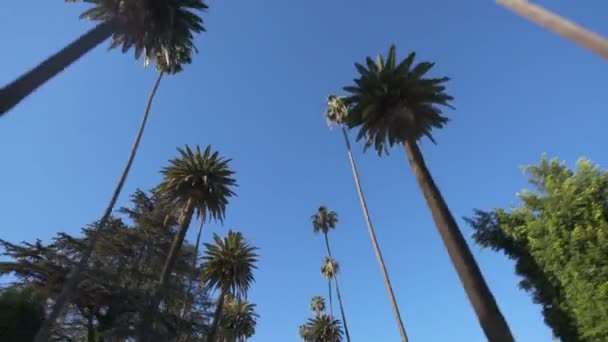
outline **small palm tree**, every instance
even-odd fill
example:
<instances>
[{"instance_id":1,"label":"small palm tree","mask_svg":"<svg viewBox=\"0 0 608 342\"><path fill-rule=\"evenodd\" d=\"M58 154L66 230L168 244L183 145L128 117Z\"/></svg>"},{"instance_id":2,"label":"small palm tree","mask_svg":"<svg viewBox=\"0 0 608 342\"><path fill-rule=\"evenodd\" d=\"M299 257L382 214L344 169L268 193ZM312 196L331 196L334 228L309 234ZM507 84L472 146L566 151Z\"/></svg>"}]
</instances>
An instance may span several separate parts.
<instances>
[{"instance_id":1,"label":"small palm tree","mask_svg":"<svg viewBox=\"0 0 608 342\"><path fill-rule=\"evenodd\" d=\"M218 337L219 335L219 342L234 342L245 341L250 338L255 334L255 330L259 316L255 311L256 305L251 303L246 300L236 298L232 296L227 296L221 319L220 320Z\"/></svg>"},{"instance_id":2,"label":"small palm tree","mask_svg":"<svg viewBox=\"0 0 608 342\"><path fill-rule=\"evenodd\" d=\"M146 60L155 60L158 55L164 56L169 64L174 58L170 56L175 50L176 43L187 51L193 49L193 33L199 33L205 31L202 20L195 12L205 11L209 7L200 0L163 0L151 2L146 1L100 0L85 0L94 6L83 13L80 19L88 19L101 22L97 26L8 85L0 89L0 117L46 82L104 41L113 36L111 48L121 47L123 53L134 47L136 59L143 55ZM66 2L78 2L78 0L66 0Z\"/></svg>"},{"instance_id":3,"label":"small palm tree","mask_svg":"<svg viewBox=\"0 0 608 342\"><path fill-rule=\"evenodd\" d=\"M305 342L313 342L312 335L312 333L310 327L306 325L300 325L299 328L298 333L301 339Z\"/></svg>"},{"instance_id":4,"label":"small palm tree","mask_svg":"<svg viewBox=\"0 0 608 342\"><path fill-rule=\"evenodd\" d=\"M340 290L338 278L339 269L339 265L337 261L325 256L323 264L321 268L321 274L327 279L330 284L332 280L335 282L335 286L339 304L342 321L344 322L344 329L347 341L350 342L350 338L346 322L346 317ZM331 291L331 285L330 286L330 293Z\"/></svg>"},{"instance_id":5,"label":"small palm tree","mask_svg":"<svg viewBox=\"0 0 608 342\"><path fill-rule=\"evenodd\" d=\"M451 107L450 103L453 98L445 92L447 77L437 78L429 78L424 76L435 64L430 62L422 62L414 65L415 53L411 53L402 62L397 62L395 45L390 48L386 61L379 55L376 62L367 56L366 67L358 63L354 64L359 74L354 86L348 86L343 89L351 94L344 101L350 108L347 119L350 128L359 128L357 140L365 139L365 148L373 147L380 156L396 143L404 145L407 157L441 236L466 292L488 339L493 342L512 342L513 338L509 328L493 297L473 256L460 230L441 193L430 174L418 145L418 141L425 136L433 142L432 130L444 128L449 119L442 114L442 107Z\"/></svg>"},{"instance_id":6,"label":"small palm tree","mask_svg":"<svg viewBox=\"0 0 608 342\"><path fill-rule=\"evenodd\" d=\"M153 321L153 316L166 288L169 278L182 246L191 221L194 215L223 222L225 212L229 199L235 195L232 188L237 186L236 181L232 178L234 173L229 166L230 159L220 157L218 152L212 152L210 145L203 152L198 145L193 151L187 144L185 148L178 148L179 157L169 161L170 165L162 169L163 180L156 190L157 194L179 212L178 225L178 231L173 241L163 268L161 272L158 288L147 313L142 320L141 333L145 334L140 339L145 341L151 338L151 325Z\"/></svg>"},{"instance_id":7,"label":"small palm tree","mask_svg":"<svg viewBox=\"0 0 608 342\"><path fill-rule=\"evenodd\" d=\"M309 332L310 340L316 342L341 342L343 333L340 321L335 319L327 314L324 314L317 317L310 319L306 325Z\"/></svg>"},{"instance_id":8,"label":"small palm tree","mask_svg":"<svg viewBox=\"0 0 608 342\"><path fill-rule=\"evenodd\" d=\"M320 316L322 312L324 312L326 308L324 298L320 296L313 296L311 302L311 310L316 316Z\"/></svg>"},{"instance_id":9,"label":"small palm tree","mask_svg":"<svg viewBox=\"0 0 608 342\"><path fill-rule=\"evenodd\" d=\"M230 294L236 296L237 298L244 297L254 281L253 270L256 269L257 256L256 251L258 249L250 245L244 238L240 232L229 231L225 238L221 238L216 234L214 234L214 244L205 243L206 251L203 257L203 267L201 271L201 281L207 288L211 289L218 290L219 294L213 319L207 339L208 342L215 342L216 337L226 298Z\"/></svg>"},{"instance_id":10,"label":"small palm tree","mask_svg":"<svg viewBox=\"0 0 608 342\"><path fill-rule=\"evenodd\" d=\"M330 125L336 125L340 127L343 135L356 187L359 199L375 254L382 273L384 282L388 292L392 307L402 340L402 342L407 342L408 339L392 287L388 273L376 236L375 232L367 206L362 187L360 181L358 171L352 151L349 137L346 128L345 121L347 118L349 109L343 98L331 94L328 98L328 106L325 115L326 119Z\"/></svg>"}]
</instances>

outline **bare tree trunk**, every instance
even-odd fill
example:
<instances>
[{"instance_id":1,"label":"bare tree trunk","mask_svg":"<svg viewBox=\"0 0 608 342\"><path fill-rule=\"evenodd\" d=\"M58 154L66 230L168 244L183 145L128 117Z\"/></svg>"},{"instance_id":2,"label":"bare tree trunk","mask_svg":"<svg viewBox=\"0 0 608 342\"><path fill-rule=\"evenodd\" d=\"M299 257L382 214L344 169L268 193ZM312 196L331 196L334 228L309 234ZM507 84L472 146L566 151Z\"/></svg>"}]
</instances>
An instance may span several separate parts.
<instances>
[{"instance_id":1,"label":"bare tree trunk","mask_svg":"<svg viewBox=\"0 0 608 342\"><path fill-rule=\"evenodd\" d=\"M204 224L204 216L201 216L201 220L199 228L197 235L195 249L193 258L192 263L192 271L190 275L186 295L185 293L183 306L179 317L183 320L186 314L186 311L188 307L188 298L192 289L193 282L196 272L196 265L198 258L198 254L202 232Z\"/></svg>"},{"instance_id":2,"label":"bare tree trunk","mask_svg":"<svg viewBox=\"0 0 608 342\"><path fill-rule=\"evenodd\" d=\"M525 0L497 0L497 3L509 9L523 17L561 36L571 40L584 47L594 52L608 61L608 40L595 33L585 29L571 21L559 16L540 6L529 2Z\"/></svg>"},{"instance_id":3,"label":"bare tree trunk","mask_svg":"<svg viewBox=\"0 0 608 342\"><path fill-rule=\"evenodd\" d=\"M340 290L338 276L339 275L335 274L334 278L336 290L337 295L342 319L343 321L345 334L347 341L347 342L351 341L349 332L346 320L345 309L344 311L343 303Z\"/></svg>"},{"instance_id":4,"label":"bare tree trunk","mask_svg":"<svg viewBox=\"0 0 608 342\"><path fill-rule=\"evenodd\" d=\"M458 226L433 179L425 163L424 159L416 141L408 141L404 144L407 157L430 210L434 221L448 252L450 258L454 266L486 336L490 342L514 342L510 329L497 304Z\"/></svg>"},{"instance_id":5,"label":"bare tree trunk","mask_svg":"<svg viewBox=\"0 0 608 342\"><path fill-rule=\"evenodd\" d=\"M66 282L63 286L61 292L57 298L50 314L39 330L34 341L37 342L47 342L49 333L52 326L61 314L65 306L69 301L82 273L85 269L101 234L108 223L112 212L127 178L137 152L147 121L153 100L164 72L160 72L149 96L139 130L131 150L127 163L124 168L110 201L104 213L97 226L91 235L88 246L76 267L69 274Z\"/></svg>"},{"instance_id":6,"label":"bare tree trunk","mask_svg":"<svg viewBox=\"0 0 608 342\"><path fill-rule=\"evenodd\" d=\"M14 81L0 89L0 118L20 102L35 91L39 87L62 71L91 50L110 37L115 30L116 26L114 22L110 21L106 21L101 23L83 35L55 54L48 58L37 66L24 74Z\"/></svg>"},{"instance_id":7,"label":"bare tree trunk","mask_svg":"<svg viewBox=\"0 0 608 342\"><path fill-rule=\"evenodd\" d=\"M207 338L207 342L215 342L219 325L223 311L224 304L226 295L228 291L228 287L222 286L216 307L212 324L211 325L209 333Z\"/></svg>"},{"instance_id":8,"label":"bare tree trunk","mask_svg":"<svg viewBox=\"0 0 608 342\"><path fill-rule=\"evenodd\" d=\"M361 185L357 168L352 152L349 137L343 125L341 126L344 137L348 155L359 199L363 212L374 251L376 255L377 261L380 267L384 283L388 293L394 315L397 322L402 342L408 342L408 338L403 324L395 295L393 291L387 269L378 243L376 237L374 228L368 210L366 202Z\"/></svg>"}]
</instances>

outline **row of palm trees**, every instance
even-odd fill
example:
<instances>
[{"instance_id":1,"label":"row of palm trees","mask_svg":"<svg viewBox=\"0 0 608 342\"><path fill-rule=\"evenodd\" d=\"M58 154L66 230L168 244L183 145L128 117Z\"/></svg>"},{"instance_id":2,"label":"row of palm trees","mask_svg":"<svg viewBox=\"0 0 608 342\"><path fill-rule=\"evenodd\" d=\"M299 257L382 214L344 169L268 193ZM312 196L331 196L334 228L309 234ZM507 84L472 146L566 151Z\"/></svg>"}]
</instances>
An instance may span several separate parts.
<instances>
[{"instance_id":1,"label":"row of palm trees","mask_svg":"<svg viewBox=\"0 0 608 342\"><path fill-rule=\"evenodd\" d=\"M301 339L305 342L342 342L343 333L341 324L339 320L335 319L330 312L329 316L326 312L326 307L324 298L320 296L314 296L311 301L310 308L314 315L314 317L309 319L306 324L300 325L298 332Z\"/></svg>"},{"instance_id":2,"label":"row of palm trees","mask_svg":"<svg viewBox=\"0 0 608 342\"><path fill-rule=\"evenodd\" d=\"M386 155L394 145L402 145L409 163L449 255L486 337L493 342L514 342L513 336L456 222L428 168L418 144L419 140L426 137L434 143L433 131L445 127L449 120L443 113L444 108L453 108L451 104L453 98L445 91L449 77L428 77L427 74L435 64L427 61L415 63L415 52L401 60L397 60L396 47L392 44L386 56L378 55L376 60L368 56L363 64L354 63L358 74L353 84L345 87L346 96L329 95L326 117L330 124L337 125L342 129L358 195L370 236L392 305L402 341L407 342L407 337L386 268L367 207L355 161L352 152L347 130L358 129L357 141L364 141L364 151L373 148L379 156ZM337 218L320 210L318 216L325 226L319 224L319 230L325 233ZM330 259L329 245L326 238Z\"/></svg>"}]
</instances>

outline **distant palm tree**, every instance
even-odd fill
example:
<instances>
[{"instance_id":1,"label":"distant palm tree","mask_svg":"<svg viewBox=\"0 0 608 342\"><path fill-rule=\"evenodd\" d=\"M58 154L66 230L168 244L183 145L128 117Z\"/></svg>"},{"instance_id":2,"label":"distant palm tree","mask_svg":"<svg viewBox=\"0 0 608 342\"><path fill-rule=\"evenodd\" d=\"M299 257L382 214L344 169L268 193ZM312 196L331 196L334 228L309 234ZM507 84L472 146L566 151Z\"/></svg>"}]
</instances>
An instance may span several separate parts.
<instances>
[{"instance_id":1,"label":"distant palm tree","mask_svg":"<svg viewBox=\"0 0 608 342\"><path fill-rule=\"evenodd\" d=\"M254 281L253 271L257 268L256 265L257 259L256 248L250 245L244 238L240 232L229 231L225 238L221 238L216 234L214 234L214 244L205 243L206 251L203 260L203 267L201 271L201 281L207 288L219 291L215 312L207 338L207 342L215 342L219 324L222 316L226 297L230 294L239 298L244 297Z\"/></svg>"},{"instance_id":2,"label":"distant palm tree","mask_svg":"<svg viewBox=\"0 0 608 342\"><path fill-rule=\"evenodd\" d=\"M305 324L304 325L300 325L299 328L298 332L301 339L305 342L313 342L312 335L312 333L310 327Z\"/></svg>"},{"instance_id":3,"label":"distant palm tree","mask_svg":"<svg viewBox=\"0 0 608 342\"><path fill-rule=\"evenodd\" d=\"M339 320L335 320L330 316L326 314L322 315L311 319L310 318L306 326L310 334L311 339L309 340L316 342L342 342L342 330L341 325Z\"/></svg>"},{"instance_id":4,"label":"distant palm tree","mask_svg":"<svg viewBox=\"0 0 608 342\"><path fill-rule=\"evenodd\" d=\"M311 310L316 316L320 316L322 312L324 312L326 308L324 298L320 296L313 296L311 302Z\"/></svg>"},{"instance_id":5,"label":"distant palm tree","mask_svg":"<svg viewBox=\"0 0 608 342\"><path fill-rule=\"evenodd\" d=\"M396 143L404 145L407 156L437 227L466 292L488 339L493 342L512 342L513 338L509 328L493 297L473 256L458 226L441 193L430 174L418 145L418 141L425 136L434 142L431 130L443 128L449 120L442 113L442 107L451 107L450 103L453 98L445 92L445 84L450 78L428 78L424 76L435 64L430 62L424 62L413 65L415 52L397 64L395 45L390 48L386 61L379 55L376 62L367 56L366 67L358 63L354 64L359 74L354 86L348 86L343 89L351 94L344 101L350 108L347 121L350 128L359 127L358 140L365 139L365 148L373 147L380 156Z\"/></svg>"},{"instance_id":6,"label":"distant palm tree","mask_svg":"<svg viewBox=\"0 0 608 342\"><path fill-rule=\"evenodd\" d=\"M357 191L359 199L363 212L374 251L383 276L383 279L388 292L392 307L402 340L402 342L407 342L408 339L395 296L392 287L386 266L378 243L376 237L375 232L367 206L354 157L352 153L350 141L345 125L345 121L348 115L348 107L344 101L344 97L337 97L331 94L328 98L328 107L325 115L327 120L330 125L338 125L341 129L344 139Z\"/></svg>"},{"instance_id":7,"label":"distant palm tree","mask_svg":"<svg viewBox=\"0 0 608 342\"><path fill-rule=\"evenodd\" d=\"M249 302L247 300L235 298L234 296L227 296L225 302L221 319L220 320L218 331L218 342L243 342L250 338L255 334L255 330L259 316L255 311L256 305Z\"/></svg>"},{"instance_id":8,"label":"distant palm tree","mask_svg":"<svg viewBox=\"0 0 608 342\"><path fill-rule=\"evenodd\" d=\"M335 286L339 304L342 321L344 322L345 334L348 342L350 342L350 338L347 327L345 313L338 280L339 266L338 262L328 257L325 257L321 270L322 275L331 283L332 279L335 283ZM331 285L330 290L331 292Z\"/></svg>"},{"instance_id":9,"label":"distant palm tree","mask_svg":"<svg viewBox=\"0 0 608 342\"><path fill-rule=\"evenodd\" d=\"M112 0L86 0L95 6L85 12L79 17L96 21L102 21L97 26L8 85L0 89L0 117L5 114L12 108L46 82L104 41L113 36L111 48L122 46L123 53L134 47L135 51L135 57L138 58L143 54L146 60L153 60L160 54L166 57L167 61L171 60L170 56L173 46L176 42L189 50L193 48L193 33L199 33L205 30L202 19L192 11L204 11L209 7L200 0L161 0L156 2ZM78 2L78 0L65 0L69 2Z\"/></svg>"},{"instance_id":10,"label":"distant palm tree","mask_svg":"<svg viewBox=\"0 0 608 342\"><path fill-rule=\"evenodd\" d=\"M228 200L235 195L232 189L238 185L233 177L234 173L229 166L230 159L220 157L218 152L212 152L210 145L203 152L198 145L193 151L187 144L184 149L178 148L179 157L169 161L170 165L162 169L163 179L155 191L173 207L179 211L178 223L179 227L160 275L158 289L149 309L148 313L142 321L142 331L144 335L141 339L146 340L150 338L152 320L152 316L164 294L169 278L182 246L191 221L195 213L200 217L216 220L223 221Z\"/></svg>"},{"instance_id":11,"label":"distant palm tree","mask_svg":"<svg viewBox=\"0 0 608 342\"><path fill-rule=\"evenodd\" d=\"M336 212L329 210L323 205L318 208L317 213L311 216L311 220L313 225L313 230L315 234L322 233L324 237L327 253L330 259L333 260L328 235L329 231L334 229L338 221L338 216ZM339 297L341 313L344 325L345 334L348 342L350 339L340 294L337 288L337 293ZM328 278L329 292L330 316L333 317L333 311L332 292L331 279ZM336 282L336 287L338 287L338 278L337 273L333 273L332 277Z\"/></svg>"}]
</instances>

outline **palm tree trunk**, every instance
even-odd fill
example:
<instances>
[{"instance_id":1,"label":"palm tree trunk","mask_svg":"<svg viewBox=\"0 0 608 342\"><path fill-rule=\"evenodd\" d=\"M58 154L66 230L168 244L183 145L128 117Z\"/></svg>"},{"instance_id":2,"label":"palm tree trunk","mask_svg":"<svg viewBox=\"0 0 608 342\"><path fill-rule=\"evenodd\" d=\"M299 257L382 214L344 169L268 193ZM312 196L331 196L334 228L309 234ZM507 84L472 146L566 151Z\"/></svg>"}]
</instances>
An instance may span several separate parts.
<instances>
[{"instance_id":1,"label":"palm tree trunk","mask_svg":"<svg viewBox=\"0 0 608 342\"><path fill-rule=\"evenodd\" d=\"M199 228L197 235L195 249L193 258L192 263L192 271L190 275L186 295L185 293L183 306L179 317L183 320L188 306L188 297L192 289L193 282L196 272L196 265L198 258L198 254L202 232L204 224L204 216L201 216L201 220Z\"/></svg>"},{"instance_id":2,"label":"palm tree trunk","mask_svg":"<svg viewBox=\"0 0 608 342\"><path fill-rule=\"evenodd\" d=\"M363 212L372 244L376 255L377 260L381 270L385 286L388 292L395 318L397 322L402 342L408 342L408 338L406 332L400 313L390 280L386 266L384 262L380 247L377 241L374 228L370 217L360 181L356 164L352 152L349 138L344 125L341 126L344 137L348 155L359 199Z\"/></svg>"},{"instance_id":3,"label":"palm tree trunk","mask_svg":"<svg viewBox=\"0 0 608 342\"><path fill-rule=\"evenodd\" d=\"M490 342L513 342L514 340L506 321L499 309L497 304L457 224L444 200L429 171L416 141L408 141L404 144L407 157L430 210L434 221L469 299L479 320L484 333Z\"/></svg>"},{"instance_id":4,"label":"palm tree trunk","mask_svg":"<svg viewBox=\"0 0 608 342\"><path fill-rule=\"evenodd\" d=\"M164 72L160 72L149 96L141 123L127 162L109 203L103 215L92 234L87 247L79 262L68 277L66 282L63 286L61 292L55 301L53 308L49 316L44 322L37 334L34 342L47 342L50 329L62 312L65 306L69 301L73 291L82 273L86 267L103 229L105 229L125 182L137 152L147 121L153 100Z\"/></svg>"},{"instance_id":5,"label":"palm tree trunk","mask_svg":"<svg viewBox=\"0 0 608 342\"><path fill-rule=\"evenodd\" d=\"M41 63L36 67L27 72L11 83L0 89L0 118L26 97L33 93L36 89L73 63L112 35L115 30L116 26L113 21L107 21L99 24L64 48Z\"/></svg>"},{"instance_id":6,"label":"palm tree trunk","mask_svg":"<svg viewBox=\"0 0 608 342\"><path fill-rule=\"evenodd\" d=\"M334 317L333 312L333 304L332 293L331 278L328 278L328 296L329 301L330 315L332 318Z\"/></svg>"},{"instance_id":7,"label":"palm tree trunk","mask_svg":"<svg viewBox=\"0 0 608 342\"><path fill-rule=\"evenodd\" d=\"M345 311L343 305L343 303L339 286L338 276L339 275L335 274L334 278L337 296L342 319L344 327L345 334L347 341L347 342L351 342L350 337L346 319Z\"/></svg>"},{"instance_id":8,"label":"palm tree trunk","mask_svg":"<svg viewBox=\"0 0 608 342\"><path fill-rule=\"evenodd\" d=\"M559 16L538 5L530 3L525 0L497 0L497 3L509 9L523 17L561 36L571 40L584 47L594 52L603 58L608 60L608 40L595 33L585 29L573 22Z\"/></svg>"},{"instance_id":9,"label":"palm tree trunk","mask_svg":"<svg viewBox=\"0 0 608 342\"><path fill-rule=\"evenodd\" d=\"M194 212L194 205L191 198L181 212L179 219L179 225L177 233L173 240L166 260L162 270L157 288L146 311L143 316L141 321L139 342L152 342L152 329L159 305L164 295L168 283L169 277L173 269L182 246Z\"/></svg>"},{"instance_id":10,"label":"palm tree trunk","mask_svg":"<svg viewBox=\"0 0 608 342\"><path fill-rule=\"evenodd\" d=\"M219 324L223 310L225 299L228 289L226 286L222 286L220 290L220 294L218 298L218 301L216 305L216 309L214 315L207 339L207 342L215 342L216 337Z\"/></svg>"}]
</instances>

